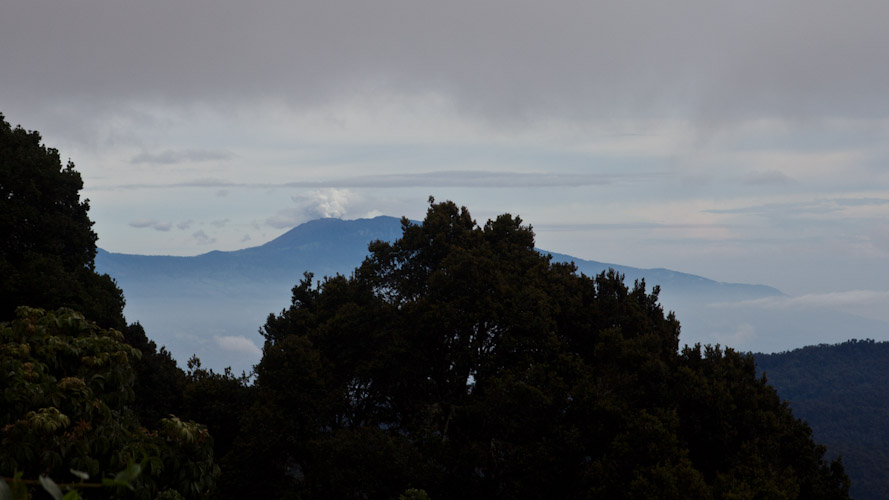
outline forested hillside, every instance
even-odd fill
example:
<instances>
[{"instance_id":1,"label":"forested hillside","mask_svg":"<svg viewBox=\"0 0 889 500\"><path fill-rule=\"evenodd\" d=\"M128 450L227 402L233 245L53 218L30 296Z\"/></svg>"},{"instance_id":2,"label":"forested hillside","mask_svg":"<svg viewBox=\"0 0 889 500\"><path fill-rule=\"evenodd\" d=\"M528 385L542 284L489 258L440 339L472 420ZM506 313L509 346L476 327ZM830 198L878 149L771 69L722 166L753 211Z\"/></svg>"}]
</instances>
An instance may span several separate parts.
<instances>
[{"instance_id":1,"label":"forested hillside","mask_svg":"<svg viewBox=\"0 0 889 500\"><path fill-rule=\"evenodd\" d=\"M840 344L811 346L777 354L756 354L757 367L777 390L780 396L788 401L795 415L806 420L812 426L815 438L828 447L829 455L841 455L845 466L853 480L852 493L857 500L876 500L889 498L889 475L886 468L889 463L889 348L889 342L875 342L871 340L852 340Z\"/></svg>"}]
</instances>

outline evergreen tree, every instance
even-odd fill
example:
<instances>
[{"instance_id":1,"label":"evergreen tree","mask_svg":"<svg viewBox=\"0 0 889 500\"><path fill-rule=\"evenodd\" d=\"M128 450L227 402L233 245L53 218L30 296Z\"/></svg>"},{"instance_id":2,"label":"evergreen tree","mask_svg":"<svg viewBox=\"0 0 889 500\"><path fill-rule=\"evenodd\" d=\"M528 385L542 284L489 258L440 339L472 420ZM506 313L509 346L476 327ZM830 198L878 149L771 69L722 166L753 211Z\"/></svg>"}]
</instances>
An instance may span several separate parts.
<instances>
[{"instance_id":1,"label":"evergreen tree","mask_svg":"<svg viewBox=\"0 0 889 500\"><path fill-rule=\"evenodd\" d=\"M13 320L15 308L21 305L50 309L69 307L78 310L101 325L121 330L126 326L123 314L124 299L121 291L109 276L97 274L94 269L97 236L92 230L93 222L88 218L89 200L81 201L79 193L83 186L82 178L70 161L63 168L57 150L42 145L40 133L18 127L12 128L0 113L0 236L0 309L0 320Z\"/></svg>"}]
</instances>

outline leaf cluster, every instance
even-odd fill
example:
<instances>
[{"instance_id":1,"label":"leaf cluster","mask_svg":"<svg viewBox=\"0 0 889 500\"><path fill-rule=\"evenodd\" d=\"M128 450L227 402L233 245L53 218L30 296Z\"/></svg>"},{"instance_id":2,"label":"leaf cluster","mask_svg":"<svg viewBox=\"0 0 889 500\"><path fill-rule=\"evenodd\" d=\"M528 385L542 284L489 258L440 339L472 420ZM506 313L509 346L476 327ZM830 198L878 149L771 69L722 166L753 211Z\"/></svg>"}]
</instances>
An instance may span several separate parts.
<instances>
[{"instance_id":1,"label":"leaf cluster","mask_svg":"<svg viewBox=\"0 0 889 500\"><path fill-rule=\"evenodd\" d=\"M67 309L51 311L21 307L17 311L18 319L10 323L0 323L0 441L0 476L12 477L19 472L29 479L41 476L66 477L70 468L94 478L111 471L127 470L131 462L142 463L143 473L135 483L134 498L153 498L161 490L172 487L188 498L204 498L212 489L219 472L213 460L212 441L205 427L173 417L161 419L158 431L148 431L129 408L134 398L132 360L139 359L142 353L126 343L121 332L101 328L78 313Z\"/></svg>"}]
</instances>

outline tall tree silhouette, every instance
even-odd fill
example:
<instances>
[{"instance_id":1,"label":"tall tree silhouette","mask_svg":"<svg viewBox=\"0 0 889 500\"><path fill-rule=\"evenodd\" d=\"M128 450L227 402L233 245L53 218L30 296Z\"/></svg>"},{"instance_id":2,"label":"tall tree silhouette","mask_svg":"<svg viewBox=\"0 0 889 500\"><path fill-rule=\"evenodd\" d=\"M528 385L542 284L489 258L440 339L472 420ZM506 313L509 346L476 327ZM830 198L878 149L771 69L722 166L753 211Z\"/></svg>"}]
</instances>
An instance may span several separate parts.
<instances>
[{"instance_id":1,"label":"tall tree silhouette","mask_svg":"<svg viewBox=\"0 0 889 500\"><path fill-rule=\"evenodd\" d=\"M847 498L848 481L839 463L827 464L808 427L793 417L770 387L756 377L751 358L715 349L678 351L679 322L657 303L658 288L648 293L644 281L627 288L621 275L610 271L592 278L577 274L573 265L555 264L535 250L533 230L507 213L479 227L464 207L432 201L422 225L403 220L403 236L392 243L372 242L369 256L351 276L328 277L316 285L310 274L293 289L292 307L266 321L264 355L257 369L257 402L247 414L234 452L250 491L227 490L230 495L258 494L279 498L392 498L411 489L423 489L433 498Z\"/></svg>"},{"instance_id":2,"label":"tall tree silhouette","mask_svg":"<svg viewBox=\"0 0 889 500\"><path fill-rule=\"evenodd\" d=\"M101 325L122 330L125 326L123 312L124 301L122 292L108 275L98 275L94 269L97 236L92 230L93 223L88 216L89 202L79 198L84 183L71 161L63 168L57 150L43 146L39 132L11 126L0 113L0 236L0 309L0 320L12 320L16 306L22 305L52 309L65 306L78 310Z\"/></svg>"}]
</instances>

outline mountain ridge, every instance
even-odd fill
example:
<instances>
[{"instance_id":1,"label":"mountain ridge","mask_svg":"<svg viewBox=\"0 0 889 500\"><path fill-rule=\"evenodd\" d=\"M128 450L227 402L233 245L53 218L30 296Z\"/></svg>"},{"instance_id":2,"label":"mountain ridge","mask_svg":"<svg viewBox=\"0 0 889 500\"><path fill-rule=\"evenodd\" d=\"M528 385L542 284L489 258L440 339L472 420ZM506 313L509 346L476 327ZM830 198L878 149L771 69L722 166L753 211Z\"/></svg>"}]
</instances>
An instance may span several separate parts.
<instances>
[{"instance_id":1,"label":"mountain ridge","mask_svg":"<svg viewBox=\"0 0 889 500\"><path fill-rule=\"evenodd\" d=\"M99 247L98 266L104 269L114 269L114 260L124 258L156 264L184 264L191 262L209 263L213 265L232 264L234 259L246 256L268 258L270 252L304 250L322 247L317 238L322 237L327 240L327 246L333 243L362 244L366 247L369 242L375 239L392 241L401 235L401 219L390 216L379 216L372 218L346 219L328 218L316 219L302 223L263 244L230 251L215 250L192 256L151 255L111 252ZM613 269L633 280L646 277L648 285L661 285L677 281L689 284L697 282L702 285L743 287L752 290L751 295L784 295L781 291L765 285L722 282L697 275L663 268L640 268L585 259L538 248L539 253L552 255L554 262L574 262L580 272L599 274L594 269ZM190 268L200 270L203 266ZM151 271L156 275L158 269Z\"/></svg>"},{"instance_id":2,"label":"mountain ridge","mask_svg":"<svg viewBox=\"0 0 889 500\"><path fill-rule=\"evenodd\" d=\"M150 336L182 361L197 353L207 367L249 371L259 357L263 338L256 332L269 315L290 306L291 290L309 271L317 278L351 273L368 254L368 244L373 240L392 241L402 235L401 218L382 216L369 219L318 219L304 223L263 244L233 251L212 251L194 256L167 256L112 253L100 248L95 260L96 270L113 276L125 293L127 320L141 322ZM661 286L660 301L666 310L675 311L682 325L681 342L728 345L743 351L777 352L799 346L878 336L877 331L889 331L889 324L836 311L816 311L802 315L790 309L758 307L755 302L779 301L787 297L780 290L764 285L719 282L705 277L662 268L644 269L577 258L564 254L539 249L558 262L574 262L579 272L592 276L611 268L624 275L628 283L645 278L647 287Z\"/></svg>"}]
</instances>

